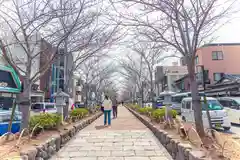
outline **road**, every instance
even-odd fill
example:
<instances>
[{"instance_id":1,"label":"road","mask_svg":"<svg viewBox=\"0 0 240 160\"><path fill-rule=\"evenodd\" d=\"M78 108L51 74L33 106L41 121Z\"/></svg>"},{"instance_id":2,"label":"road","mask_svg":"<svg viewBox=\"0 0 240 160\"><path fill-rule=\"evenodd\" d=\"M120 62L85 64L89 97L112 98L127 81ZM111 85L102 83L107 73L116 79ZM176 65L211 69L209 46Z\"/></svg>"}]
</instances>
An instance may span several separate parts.
<instances>
[{"instance_id":1,"label":"road","mask_svg":"<svg viewBox=\"0 0 240 160\"><path fill-rule=\"evenodd\" d=\"M226 132L229 133L235 134L239 136L240 136L240 126L232 125L230 131Z\"/></svg>"}]
</instances>

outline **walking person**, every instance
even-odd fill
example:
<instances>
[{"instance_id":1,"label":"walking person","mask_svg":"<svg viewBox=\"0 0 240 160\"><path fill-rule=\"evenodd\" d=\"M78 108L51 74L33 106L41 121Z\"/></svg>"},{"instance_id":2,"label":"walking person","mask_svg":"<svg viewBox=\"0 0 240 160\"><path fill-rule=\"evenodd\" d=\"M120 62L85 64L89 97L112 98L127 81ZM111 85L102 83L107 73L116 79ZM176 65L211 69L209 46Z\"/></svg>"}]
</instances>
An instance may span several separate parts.
<instances>
[{"instance_id":1,"label":"walking person","mask_svg":"<svg viewBox=\"0 0 240 160\"><path fill-rule=\"evenodd\" d=\"M122 106L124 106L124 102L122 100L121 105Z\"/></svg>"},{"instance_id":2,"label":"walking person","mask_svg":"<svg viewBox=\"0 0 240 160\"><path fill-rule=\"evenodd\" d=\"M108 126L112 125L111 124L111 114L112 106L112 102L106 94L105 97L105 98L103 102L104 112L104 124L106 127L107 124L107 120L108 122Z\"/></svg>"},{"instance_id":3,"label":"walking person","mask_svg":"<svg viewBox=\"0 0 240 160\"><path fill-rule=\"evenodd\" d=\"M117 109L118 103L116 99L116 97L114 97L112 101L113 103L112 110L113 108L113 117L114 119L117 118Z\"/></svg>"}]
</instances>

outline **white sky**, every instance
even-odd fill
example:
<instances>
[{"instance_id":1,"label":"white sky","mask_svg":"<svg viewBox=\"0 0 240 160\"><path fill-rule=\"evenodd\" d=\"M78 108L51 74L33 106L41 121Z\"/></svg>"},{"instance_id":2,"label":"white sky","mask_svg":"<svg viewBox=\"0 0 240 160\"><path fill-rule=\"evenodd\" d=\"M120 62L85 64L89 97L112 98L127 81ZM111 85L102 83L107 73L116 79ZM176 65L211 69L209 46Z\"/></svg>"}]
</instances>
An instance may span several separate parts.
<instances>
[{"instance_id":1,"label":"white sky","mask_svg":"<svg viewBox=\"0 0 240 160\"><path fill-rule=\"evenodd\" d=\"M216 32L211 36L215 38L213 42L211 43L240 43L240 12L236 13L235 13L228 17L227 16L228 21L227 23L226 23L217 30L216 31ZM116 57L123 57L131 52L130 49L126 49L126 47L120 46L114 48L116 49L111 51L110 52L111 55L116 55ZM124 14L128 14L132 13L134 14L138 13L137 8L136 10L123 7L124 8L120 7L117 6L117 9ZM166 59L161 63L158 65L172 65L172 62L179 61L179 59L177 58L169 58L167 59ZM240 0L239 0L235 2L234 7L235 8L232 8L233 11L240 10ZM219 3L225 3L226 0L220 0ZM221 20L223 21L219 23L221 24L227 21L227 20ZM223 5L225 7L229 5ZM153 15L153 19L155 16L157 15ZM232 0L228 1L230 3L231 1Z\"/></svg>"},{"instance_id":2,"label":"white sky","mask_svg":"<svg viewBox=\"0 0 240 160\"><path fill-rule=\"evenodd\" d=\"M215 43L240 43L240 13L237 13L230 17L231 21L227 23L218 30L215 32L214 37L218 37L212 42ZM110 53L111 57L123 57L131 52L130 49L128 49L125 47L121 45L112 47ZM174 58L165 59L161 64L158 65L170 65L175 61L179 61L178 59ZM239 2L236 3L235 7L236 7L240 8L240 4L240 0L238 0ZM109 58L109 61L112 61L113 59L114 58ZM117 78L118 81L120 81L121 77L119 77L119 79ZM131 12L135 12L137 10L133 11L131 9ZM126 10L126 11L130 9L125 8ZM0 25L1 28L4 27ZM106 61L105 61L102 63L106 63Z\"/></svg>"},{"instance_id":3,"label":"white sky","mask_svg":"<svg viewBox=\"0 0 240 160\"><path fill-rule=\"evenodd\" d=\"M232 20L222 26L214 33L213 37L217 37L216 38L212 43L240 43L240 12L236 13L229 18ZM131 54L131 50L129 49L127 49L121 46L118 46L118 48L114 48L116 49L110 52L111 55L115 55L117 57L123 57L127 54ZM157 65L164 65L169 66L167 65L172 65L172 62L176 62L177 61L179 65L180 63L178 58L170 58L166 59L161 63ZM239 7L240 9L240 4L239 2L237 7ZM119 88L121 85L122 84L119 84ZM124 79L120 77L119 79Z\"/></svg>"}]
</instances>

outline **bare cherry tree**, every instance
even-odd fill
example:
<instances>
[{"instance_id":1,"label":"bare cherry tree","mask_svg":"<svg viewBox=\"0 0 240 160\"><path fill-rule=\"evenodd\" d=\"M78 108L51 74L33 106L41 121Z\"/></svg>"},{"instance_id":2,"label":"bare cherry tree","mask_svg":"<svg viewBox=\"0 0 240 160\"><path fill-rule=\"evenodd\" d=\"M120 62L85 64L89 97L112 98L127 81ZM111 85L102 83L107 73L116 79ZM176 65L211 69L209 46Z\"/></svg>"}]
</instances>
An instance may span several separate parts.
<instances>
[{"instance_id":1,"label":"bare cherry tree","mask_svg":"<svg viewBox=\"0 0 240 160\"><path fill-rule=\"evenodd\" d=\"M72 34L67 37L64 41L64 51L66 55L73 54L74 60L71 67L67 69L65 77L67 77L64 84L65 92L69 92L69 88L70 82L74 72L78 69L81 64L88 59L101 54L103 50L109 49L120 37L117 33L118 33L118 25L114 26L110 26L103 23L104 19L105 12L104 8L103 1L80 0L81 2L86 4L81 8L81 14L79 20L79 25L77 26L78 30ZM69 25L75 21L73 17L77 15L67 15L69 16L59 17L59 26L63 29L63 33L67 32ZM61 0L60 3L62 14L65 14L65 8L68 6L72 8L79 8L74 4L78 3L78 0ZM66 61L68 61L68 56L66 56Z\"/></svg>"},{"instance_id":2,"label":"bare cherry tree","mask_svg":"<svg viewBox=\"0 0 240 160\"><path fill-rule=\"evenodd\" d=\"M126 59L123 59L119 61L120 68L122 68L123 70L120 69L119 72L119 73L129 80L135 81L135 83L140 90L141 86L141 81L148 81L148 77L146 72L144 72L143 67L143 59L138 57L139 58L135 57L138 55L135 55L133 59L133 56L127 56Z\"/></svg>"},{"instance_id":3,"label":"bare cherry tree","mask_svg":"<svg viewBox=\"0 0 240 160\"><path fill-rule=\"evenodd\" d=\"M20 109L22 112L22 128L28 127L29 117L31 91L33 84L40 80L39 79L49 68L58 55L59 48L63 48L70 35L77 35L81 29L90 27L92 20L95 15L90 13L92 5L92 1L82 0L78 1L70 0L64 6L63 1L58 2L54 0L44 0L37 1L27 0L25 1L12 0L6 1L0 6L0 16L1 24L3 29L1 34L2 36L2 50L8 62L14 67L18 74L22 76L24 80L23 83L24 89L20 99ZM59 21L65 20L67 16L71 21L65 21L65 27L59 27ZM44 56L43 58L45 63L41 66L39 66L40 56Z\"/></svg>"},{"instance_id":4,"label":"bare cherry tree","mask_svg":"<svg viewBox=\"0 0 240 160\"><path fill-rule=\"evenodd\" d=\"M149 42L147 43L140 40L138 42L133 45L132 50L136 53L140 55L143 60L143 66L144 64L147 68L150 84L149 82L150 88L150 96L153 106L154 108L155 106L154 100L155 90L154 83L155 85L154 78L154 72L155 66L163 61L167 58L177 57L180 58L175 54L165 56L164 53L167 49L165 47L167 46L162 45L159 43L153 42ZM144 39L143 37L142 40Z\"/></svg>"},{"instance_id":5,"label":"bare cherry tree","mask_svg":"<svg viewBox=\"0 0 240 160\"><path fill-rule=\"evenodd\" d=\"M115 69L112 65L112 63L106 63L108 58L108 56L106 56L105 54L101 56L96 56L92 57L85 61L80 65L78 69L80 73L84 78L83 79L85 83L85 104L88 105L88 98L89 90L88 86L93 85L97 86L96 87L96 90L102 90L102 86L101 86L104 81L111 78L112 73L116 72L115 71ZM105 86L106 88L106 83ZM98 94L97 96L99 96Z\"/></svg>"},{"instance_id":6,"label":"bare cherry tree","mask_svg":"<svg viewBox=\"0 0 240 160\"><path fill-rule=\"evenodd\" d=\"M186 60L191 84L191 89L193 101L195 122L197 131L202 138L205 135L202 121L202 109L200 105L200 98L198 92L198 88L196 80L194 59L196 54L197 48L201 46L204 41L208 41L212 39L212 35L221 25L220 20L230 13L230 10L237 1L233 0L227 0L223 1L215 0L191 0L187 1L179 0L159 0L161 1L154 0L150 1L146 0L123 0L124 5L131 6L132 8L139 9L139 14L126 14L118 12L127 26L133 26L135 31L136 31L150 41L158 43L165 44L181 53Z\"/></svg>"},{"instance_id":7,"label":"bare cherry tree","mask_svg":"<svg viewBox=\"0 0 240 160\"><path fill-rule=\"evenodd\" d=\"M149 88L150 90L150 81L148 69L144 61L143 57L138 55L139 54L132 54L132 56L126 56L128 57L124 59L120 61L119 60L119 64L122 69L123 70L119 69L119 73L125 78L125 84L132 84L132 87L129 87L130 90L129 90L132 96L136 96L136 92L141 93L142 100L142 104L143 103L146 93L144 92L148 91Z\"/></svg>"}]
</instances>

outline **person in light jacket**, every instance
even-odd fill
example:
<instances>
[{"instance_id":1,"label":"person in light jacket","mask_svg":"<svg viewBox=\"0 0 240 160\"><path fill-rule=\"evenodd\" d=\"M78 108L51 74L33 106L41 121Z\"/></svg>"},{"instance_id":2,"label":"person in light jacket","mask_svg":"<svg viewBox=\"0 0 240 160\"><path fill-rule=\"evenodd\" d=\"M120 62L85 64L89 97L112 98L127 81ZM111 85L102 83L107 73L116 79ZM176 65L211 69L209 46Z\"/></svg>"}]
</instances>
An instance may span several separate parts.
<instances>
[{"instance_id":1,"label":"person in light jacket","mask_svg":"<svg viewBox=\"0 0 240 160\"><path fill-rule=\"evenodd\" d=\"M104 125L106 125L107 124L107 120L108 122L109 127L111 124L111 114L112 106L112 102L106 94L105 97L105 98L103 102L104 112Z\"/></svg>"}]
</instances>

